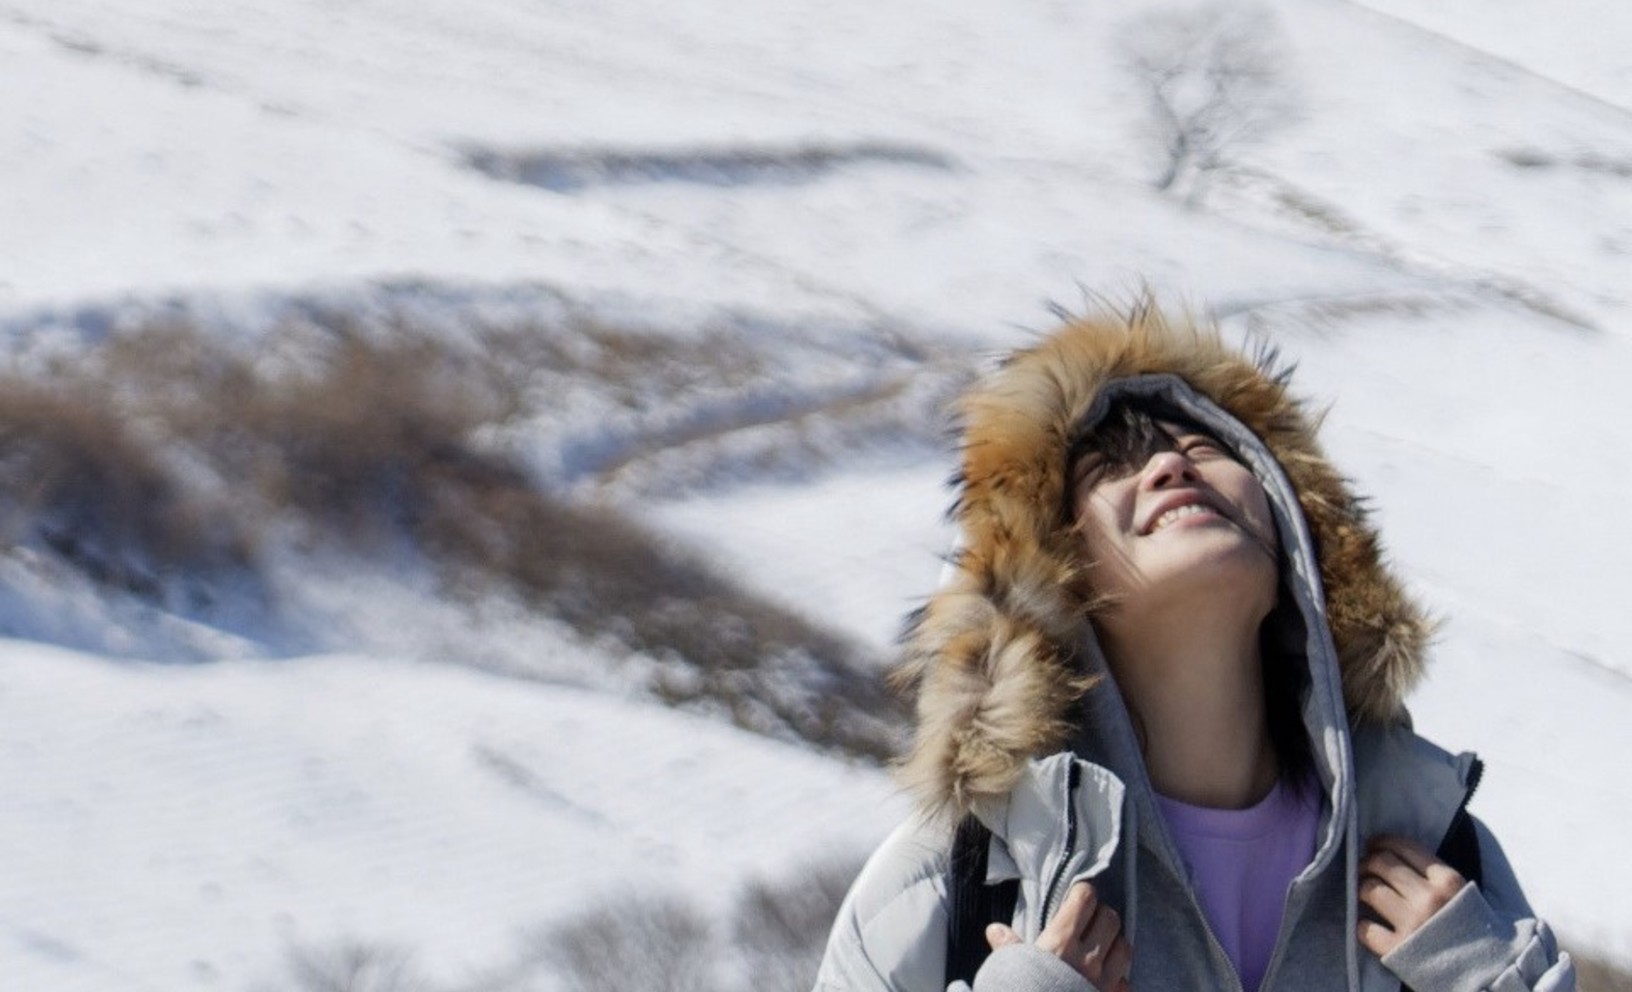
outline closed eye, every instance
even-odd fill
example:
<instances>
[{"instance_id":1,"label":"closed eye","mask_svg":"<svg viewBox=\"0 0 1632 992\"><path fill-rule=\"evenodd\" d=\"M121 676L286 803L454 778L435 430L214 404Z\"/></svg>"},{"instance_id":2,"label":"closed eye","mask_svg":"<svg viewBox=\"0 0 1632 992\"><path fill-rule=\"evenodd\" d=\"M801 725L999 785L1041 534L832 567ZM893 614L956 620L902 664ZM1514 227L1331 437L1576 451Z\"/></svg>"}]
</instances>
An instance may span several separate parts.
<instances>
[{"instance_id":1,"label":"closed eye","mask_svg":"<svg viewBox=\"0 0 1632 992\"><path fill-rule=\"evenodd\" d=\"M1088 453L1079 458L1075 466L1074 487L1079 488L1086 483L1096 482L1103 473L1106 467L1106 460L1102 454Z\"/></svg>"},{"instance_id":2,"label":"closed eye","mask_svg":"<svg viewBox=\"0 0 1632 992\"><path fill-rule=\"evenodd\" d=\"M1215 457L1225 455L1223 448L1216 442L1209 438L1202 436L1192 436L1180 439L1177 446L1180 453L1189 456Z\"/></svg>"}]
</instances>

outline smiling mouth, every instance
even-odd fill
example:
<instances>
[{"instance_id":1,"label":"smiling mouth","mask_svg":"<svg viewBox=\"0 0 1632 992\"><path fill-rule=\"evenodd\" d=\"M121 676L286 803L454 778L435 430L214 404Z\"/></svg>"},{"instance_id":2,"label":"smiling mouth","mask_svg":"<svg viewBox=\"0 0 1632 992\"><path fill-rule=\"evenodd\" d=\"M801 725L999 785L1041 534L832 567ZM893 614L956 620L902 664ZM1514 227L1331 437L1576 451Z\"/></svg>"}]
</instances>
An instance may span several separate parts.
<instances>
[{"instance_id":1,"label":"smiling mouth","mask_svg":"<svg viewBox=\"0 0 1632 992\"><path fill-rule=\"evenodd\" d=\"M1163 513L1155 519L1147 533L1153 534L1172 524L1189 517L1203 514L1221 517L1217 510L1205 503L1190 503L1174 508Z\"/></svg>"}]
</instances>

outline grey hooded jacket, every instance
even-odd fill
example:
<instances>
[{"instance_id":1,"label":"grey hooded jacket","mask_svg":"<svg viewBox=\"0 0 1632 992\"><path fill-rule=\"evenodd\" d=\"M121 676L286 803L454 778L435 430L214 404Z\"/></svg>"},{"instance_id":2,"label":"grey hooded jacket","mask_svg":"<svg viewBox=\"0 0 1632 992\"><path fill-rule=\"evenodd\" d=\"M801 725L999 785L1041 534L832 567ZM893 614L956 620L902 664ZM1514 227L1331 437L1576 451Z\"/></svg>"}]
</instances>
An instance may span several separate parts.
<instances>
[{"instance_id":1,"label":"grey hooded jacket","mask_svg":"<svg viewBox=\"0 0 1632 992\"><path fill-rule=\"evenodd\" d=\"M1437 990L1562 992L1574 988L1574 965L1531 911L1496 840L1478 824L1483 874L1383 960L1358 946L1357 864L1366 839L1381 832L1408 836L1433 851L1471 796L1473 757L1448 754L1412 733L1402 697L1420 673L1428 625L1387 570L1358 502L1320 454L1309 418L1285 392L1285 375L1243 359L1203 328L1174 327L1147 308L1119 320L1078 322L1012 360L964 401L964 463L955 515L962 543L954 571L909 632L908 659L920 683L917 740L904 775L922 799L920 812L891 835L866 865L837 916L817 982L818 992L934 992L946 987L947 869L954 820L971 811L991 830L987 881L1020 880L1012 926L1027 942L994 952L975 978L975 992L1085 992L1090 984L1070 966L1031 946L1071 882L1087 878L1120 914L1134 951L1129 983L1137 990L1241 990L1240 980L1204 918L1157 809L1127 712L1096 648L1083 602L1072 599L1074 545L1059 524L1066 445L1078 425L1094 423L1113 397L1156 399L1208 426L1252 468L1270 497L1281 539L1283 581L1292 604L1284 649L1309 667L1302 710L1325 803L1314 859L1294 881L1262 992Z\"/></svg>"}]
</instances>

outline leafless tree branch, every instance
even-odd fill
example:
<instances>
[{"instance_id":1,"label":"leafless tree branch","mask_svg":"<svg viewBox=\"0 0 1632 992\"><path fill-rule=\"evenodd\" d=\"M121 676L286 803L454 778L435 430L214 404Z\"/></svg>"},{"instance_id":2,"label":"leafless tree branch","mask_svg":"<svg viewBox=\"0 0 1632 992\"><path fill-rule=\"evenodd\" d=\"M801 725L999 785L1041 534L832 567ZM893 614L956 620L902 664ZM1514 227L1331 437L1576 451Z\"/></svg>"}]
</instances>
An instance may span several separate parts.
<instances>
[{"instance_id":1,"label":"leafless tree branch","mask_svg":"<svg viewBox=\"0 0 1632 992\"><path fill-rule=\"evenodd\" d=\"M1124 63L1147 95L1152 115L1154 142L1163 153L1163 168L1154 185L1195 205L1213 174L1228 167L1236 151L1258 141L1293 118L1296 109L1287 80L1288 49L1274 14L1262 7L1229 3L1211 3L1201 6L1161 9L1128 21L1118 36Z\"/></svg>"}]
</instances>

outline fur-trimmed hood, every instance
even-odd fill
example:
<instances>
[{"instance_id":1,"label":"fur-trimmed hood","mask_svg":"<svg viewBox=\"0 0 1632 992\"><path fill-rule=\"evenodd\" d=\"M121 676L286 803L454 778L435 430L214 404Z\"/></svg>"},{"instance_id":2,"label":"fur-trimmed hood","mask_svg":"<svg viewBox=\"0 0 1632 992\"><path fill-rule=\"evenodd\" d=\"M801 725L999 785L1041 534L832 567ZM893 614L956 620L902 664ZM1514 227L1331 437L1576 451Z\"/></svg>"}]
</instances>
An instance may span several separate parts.
<instances>
[{"instance_id":1,"label":"fur-trimmed hood","mask_svg":"<svg viewBox=\"0 0 1632 992\"><path fill-rule=\"evenodd\" d=\"M952 514L960 540L950 575L908 626L902 676L918 690L916 740L901 772L925 808L960 812L1007 793L1027 760L1069 747L1079 718L1078 702L1095 681L1080 646L1093 639L1081 585L1080 543L1065 516L1068 450L1077 428L1096 413L1096 401L1128 382L1153 377L1230 416L1279 464L1258 471L1282 477L1296 496L1320 572L1302 580L1321 609L1340 672L1343 706L1351 723L1400 720L1404 697L1422 673L1430 624L1387 567L1360 500L1322 454L1315 436L1318 419L1288 392L1288 374L1269 352L1251 358L1234 351L1211 326L1167 318L1148 303L1127 313L1074 320L1034 346L1018 351L966 394L960 406L962 462Z\"/></svg>"}]
</instances>

